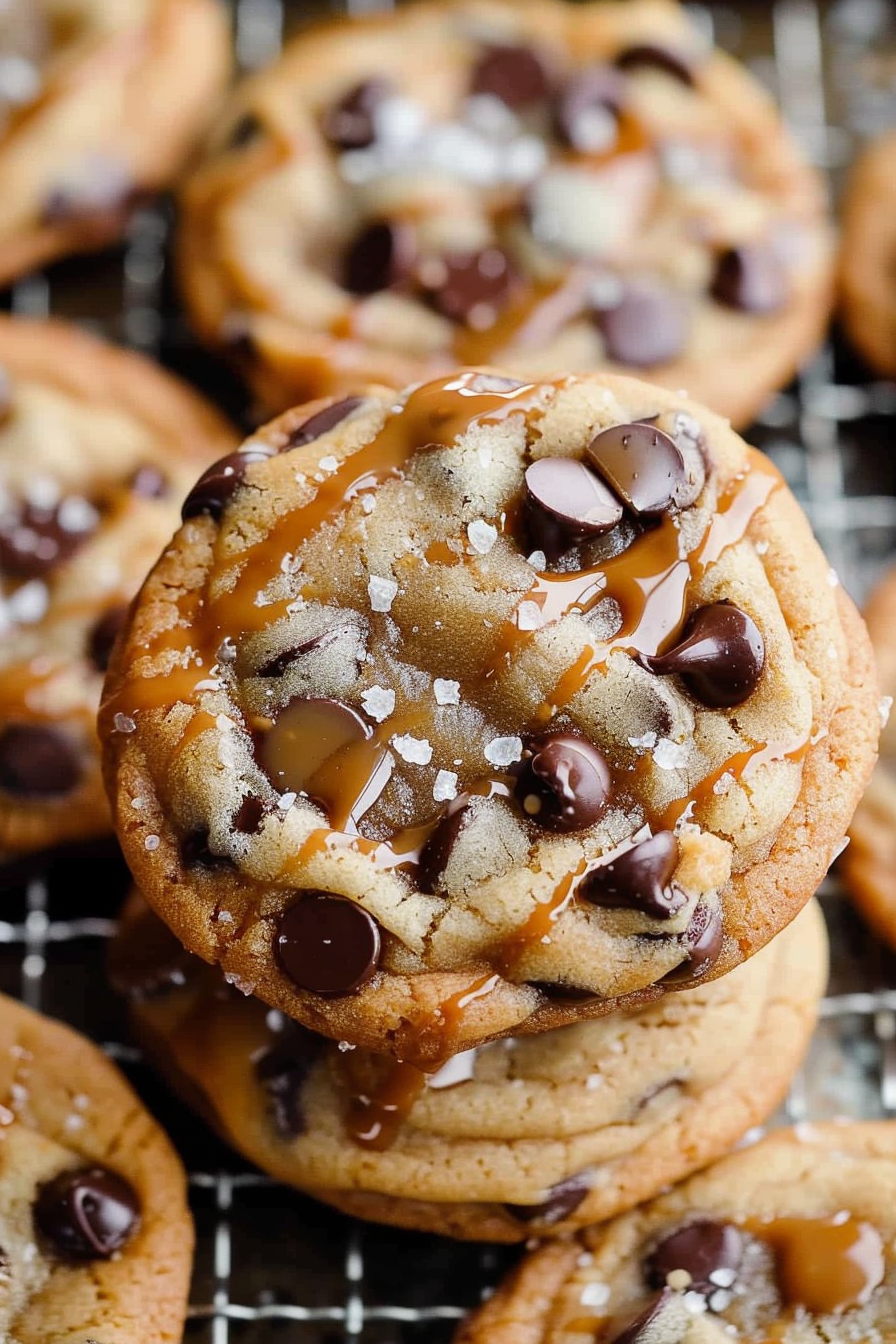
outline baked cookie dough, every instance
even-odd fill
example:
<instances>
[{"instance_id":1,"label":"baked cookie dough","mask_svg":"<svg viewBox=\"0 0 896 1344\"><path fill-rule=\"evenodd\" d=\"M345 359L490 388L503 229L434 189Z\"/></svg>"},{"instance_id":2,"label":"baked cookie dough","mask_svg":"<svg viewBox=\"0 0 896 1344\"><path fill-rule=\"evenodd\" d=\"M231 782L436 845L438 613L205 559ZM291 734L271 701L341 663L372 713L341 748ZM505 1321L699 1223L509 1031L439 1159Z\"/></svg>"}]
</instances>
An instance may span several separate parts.
<instances>
[{"instance_id":1,"label":"baked cookie dough","mask_svg":"<svg viewBox=\"0 0 896 1344\"><path fill-rule=\"evenodd\" d=\"M852 170L844 197L840 273L842 318L849 339L874 369L888 377L896 376L896 227L893 222L896 191L896 132L890 132L868 146Z\"/></svg>"},{"instance_id":2,"label":"baked cookie dough","mask_svg":"<svg viewBox=\"0 0 896 1344\"><path fill-rule=\"evenodd\" d=\"M780 932L812 895L843 835L876 753L878 698L867 635L850 601L829 582L829 569L782 477L719 418L686 399L627 378L593 375L525 385L500 374L466 371L399 393L384 391L292 409L204 475L184 502L184 525L146 582L110 668L101 716L108 787L125 856L142 892L189 950L221 966L234 983L317 1032L417 1063L439 1059L501 1034L540 1031L643 1002L729 971Z\"/></svg>"},{"instance_id":3,"label":"baked cookie dough","mask_svg":"<svg viewBox=\"0 0 896 1344\"><path fill-rule=\"evenodd\" d=\"M101 776L94 720L110 650L129 603L153 560L177 524L179 504L200 467L234 443L231 429L199 396L145 359L102 343L63 323L0 318L0 841L4 859L67 841L84 841L111 831Z\"/></svg>"},{"instance_id":4,"label":"baked cookie dough","mask_svg":"<svg viewBox=\"0 0 896 1344\"><path fill-rule=\"evenodd\" d=\"M570 1241L547 1245L529 1256L492 1298L459 1331L454 1344L724 1344L733 1339L749 1344L806 1344L820 1339L832 1344L891 1344L896 1337L896 1216L896 1124L883 1123L808 1125L778 1132L724 1160L659 1199L609 1224L589 1228Z\"/></svg>"},{"instance_id":5,"label":"baked cookie dough","mask_svg":"<svg viewBox=\"0 0 896 1344\"><path fill-rule=\"evenodd\" d=\"M826 980L826 941L822 917L814 901L772 944L729 975L644 1008L531 1036L504 1039L454 1057L434 1073L356 1050L346 1051L223 985L219 971L190 956L138 896L129 903L110 956L113 982L130 997L134 1033L173 1084L244 1155L274 1176L356 1216L445 1235L506 1242L557 1234L619 1214L730 1150L748 1129L764 1122L780 1102L809 1040Z\"/></svg>"},{"instance_id":6,"label":"baked cookie dough","mask_svg":"<svg viewBox=\"0 0 896 1344\"><path fill-rule=\"evenodd\" d=\"M438 1L401 7L393 14L321 27L297 37L278 62L244 82L184 194L178 259L183 292L198 333L231 356L270 412L374 379L398 387L459 365L499 364L522 378L539 378L563 371L645 371L655 382L686 392L742 425L819 342L831 304L833 253L822 188L764 90L732 59L707 47L677 6L660 0L586 4Z\"/></svg>"},{"instance_id":7,"label":"baked cookie dough","mask_svg":"<svg viewBox=\"0 0 896 1344\"><path fill-rule=\"evenodd\" d=\"M117 1070L93 1044L66 1027L0 995L0 1243L3 1249L3 1277L0 1295L0 1337L12 1344L180 1344L184 1324L193 1248L193 1227L186 1201L186 1176L169 1142Z\"/></svg>"},{"instance_id":8,"label":"baked cookie dough","mask_svg":"<svg viewBox=\"0 0 896 1344\"><path fill-rule=\"evenodd\" d=\"M138 196L170 184L198 133L207 125L215 98L224 85L230 62L226 16L216 0L5 0L0 13L0 284L64 255L100 248L120 236Z\"/></svg>"}]
</instances>

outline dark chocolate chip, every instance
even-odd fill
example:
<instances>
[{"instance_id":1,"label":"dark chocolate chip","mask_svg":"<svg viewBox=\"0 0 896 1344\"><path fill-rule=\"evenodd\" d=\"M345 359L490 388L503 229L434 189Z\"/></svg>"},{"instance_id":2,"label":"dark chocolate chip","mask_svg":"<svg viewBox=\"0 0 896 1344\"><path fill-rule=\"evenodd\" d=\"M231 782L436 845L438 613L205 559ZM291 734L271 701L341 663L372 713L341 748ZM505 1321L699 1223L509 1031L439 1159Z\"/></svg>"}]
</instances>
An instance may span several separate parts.
<instances>
[{"instance_id":1,"label":"dark chocolate chip","mask_svg":"<svg viewBox=\"0 0 896 1344\"><path fill-rule=\"evenodd\" d=\"M687 480L682 454L668 434L643 421L609 427L597 434L586 450L587 459L623 501L638 515L655 516L672 510L676 493Z\"/></svg>"},{"instance_id":2,"label":"dark chocolate chip","mask_svg":"<svg viewBox=\"0 0 896 1344\"><path fill-rule=\"evenodd\" d=\"M474 96L488 95L496 98L513 110L520 110L545 100L550 94L551 82L547 67L539 53L527 45L497 44L486 49L480 57L471 76L470 91Z\"/></svg>"},{"instance_id":3,"label":"dark chocolate chip","mask_svg":"<svg viewBox=\"0 0 896 1344\"><path fill-rule=\"evenodd\" d=\"M297 1138L308 1131L302 1096L305 1082L323 1050L323 1040L296 1023L290 1021L284 1028L273 1045L257 1059L255 1067L257 1077L268 1097L271 1116L278 1133L285 1138Z\"/></svg>"},{"instance_id":4,"label":"dark chocolate chip","mask_svg":"<svg viewBox=\"0 0 896 1344\"><path fill-rule=\"evenodd\" d=\"M694 85L695 69L695 62L689 53L658 43L645 42L633 45L623 50L616 58L615 64L619 69L630 72L642 68L651 68L667 74L690 88Z\"/></svg>"},{"instance_id":5,"label":"dark chocolate chip","mask_svg":"<svg viewBox=\"0 0 896 1344\"><path fill-rule=\"evenodd\" d=\"M657 675L680 675L691 694L709 708L729 708L743 703L755 690L761 678L765 663L765 649L763 637L752 619L731 603L719 602L697 609L686 622L681 640L665 653L656 655L638 655L641 665Z\"/></svg>"},{"instance_id":6,"label":"dark chocolate chip","mask_svg":"<svg viewBox=\"0 0 896 1344\"><path fill-rule=\"evenodd\" d=\"M355 86L324 114L321 124L324 137L335 147L344 150L363 149L372 144L376 136L375 115L378 108L393 92L393 84L384 78L374 77Z\"/></svg>"},{"instance_id":7,"label":"dark chocolate chip","mask_svg":"<svg viewBox=\"0 0 896 1344\"><path fill-rule=\"evenodd\" d=\"M134 471L128 483L131 492L143 498L162 498L168 495L169 489L169 482L162 472L155 466L151 464L143 464Z\"/></svg>"},{"instance_id":8,"label":"dark chocolate chip","mask_svg":"<svg viewBox=\"0 0 896 1344\"><path fill-rule=\"evenodd\" d=\"M244 114L237 120L226 139L224 147L226 151L230 151L242 149L261 138L264 128L260 119L253 111Z\"/></svg>"},{"instance_id":9,"label":"dark chocolate chip","mask_svg":"<svg viewBox=\"0 0 896 1344\"><path fill-rule=\"evenodd\" d=\"M398 286L412 273L416 257L416 238L413 226L405 221L395 220L379 220L366 226L350 245L344 260L344 285L351 292L362 296Z\"/></svg>"},{"instance_id":10,"label":"dark chocolate chip","mask_svg":"<svg viewBox=\"0 0 896 1344\"><path fill-rule=\"evenodd\" d=\"M555 101L554 119L557 136L573 148L583 153L603 152L612 148L617 139L619 115L626 103L626 80L619 71L608 65L592 65L576 74L565 86Z\"/></svg>"},{"instance_id":11,"label":"dark chocolate chip","mask_svg":"<svg viewBox=\"0 0 896 1344\"><path fill-rule=\"evenodd\" d=\"M300 988L321 995L339 995L351 993L361 988L376 971L381 953L379 926L369 914L353 901L321 891L309 891L301 894L299 899L282 914L275 940L275 948L282 970Z\"/></svg>"},{"instance_id":12,"label":"dark chocolate chip","mask_svg":"<svg viewBox=\"0 0 896 1344\"><path fill-rule=\"evenodd\" d=\"M441 878L447 867L459 835L470 818L469 801L464 798L457 798L449 805L449 809L430 835L421 852L415 881L420 891L437 895L441 889Z\"/></svg>"},{"instance_id":13,"label":"dark chocolate chip","mask_svg":"<svg viewBox=\"0 0 896 1344\"><path fill-rule=\"evenodd\" d=\"M268 810L265 804L259 797L250 794L245 797L233 817L232 824L234 831L247 835L256 834L259 830Z\"/></svg>"},{"instance_id":14,"label":"dark chocolate chip","mask_svg":"<svg viewBox=\"0 0 896 1344\"><path fill-rule=\"evenodd\" d=\"M48 506L26 502L0 516L0 571L12 577L26 579L44 577L57 565L70 558L95 532L99 517L86 500L73 496Z\"/></svg>"},{"instance_id":15,"label":"dark chocolate chip","mask_svg":"<svg viewBox=\"0 0 896 1344\"><path fill-rule=\"evenodd\" d=\"M272 658L258 669L256 675L266 677L279 677L297 660L311 653L324 648L331 644L341 635L351 630L350 625L339 625L286 649Z\"/></svg>"},{"instance_id":16,"label":"dark chocolate chip","mask_svg":"<svg viewBox=\"0 0 896 1344\"><path fill-rule=\"evenodd\" d=\"M698 1218L671 1233L659 1242L648 1255L645 1265L645 1271L651 1287L660 1288L666 1285L668 1275L677 1270L685 1270L691 1277L689 1289L709 1296L718 1289L730 1287L742 1262L744 1250L743 1238L738 1228L730 1224L707 1218ZM722 1282L715 1282L712 1276L721 1272Z\"/></svg>"},{"instance_id":17,"label":"dark chocolate chip","mask_svg":"<svg viewBox=\"0 0 896 1344\"><path fill-rule=\"evenodd\" d=\"M107 609L98 619L92 628L89 636L88 649L91 660L98 671L106 672L115 641L124 624L128 611L127 604L121 604Z\"/></svg>"},{"instance_id":18,"label":"dark chocolate chip","mask_svg":"<svg viewBox=\"0 0 896 1344\"><path fill-rule=\"evenodd\" d=\"M622 505L600 478L581 461L567 457L539 459L527 468L525 478L529 499L558 523L567 537L598 535L614 527L622 519Z\"/></svg>"},{"instance_id":19,"label":"dark chocolate chip","mask_svg":"<svg viewBox=\"0 0 896 1344\"><path fill-rule=\"evenodd\" d=\"M680 937L680 942L687 952L687 960L663 977L663 983L690 984L699 981L717 960L723 946L723 932L722 917L719 910L706 904L700 904L696 908L687 929Z\"/></svg>"},{"instance_id":20,"label":"dark chocolate chip","mask_svg":"<svg viewBox=\"0 0 896 1344\"><path fill-rule=\"evenodd\" d=\"M187 952L165 923L149 907L144 907L137 916L126 918L110 945L108 962L109 976L115 990L130 999L140 1001L152 998L185 984L191 970L197 966L197 959Z\"/></svg>"},{"instance_id":21,"label":"dark chocolate chip","mask_svg":"<svg viewBox=\"0 0 896 1344\"><path fill-rule=\"evenodd\" d=\"M606 1344L656 1344L660 1340L682 1338L690 1317L680 1297L668 1288L664 1288L642 1308L625 1322L621 1329L607 1338ZM669 1330L668 1337L664 1330Z\"/></svg>"},{"instance_id":22,"label":"dark chocolate chip","mask_svg":"<svg viewBox=\"0 0 896 1344\"><path fill-rule=\"evenodd\" d=\"M15 796L40 798L66 795L73 791L82 778L82 764L74 744L61 730L49 725L20 723L7 725L0 733L0 788Z\"/></svg>"},{"instance_id":23,"label":"dark chocolate chip","mask_svg":"<svg viewBox=\"0 0 896 1344\"><path fill-rule=\"evenodd\" d=\"M778 311L788 299L788 287L786 274L778 257L771 247L757 243L728 249L719 256L710 288L711 296L722 305L742 311L757 314L768 314Z\"/></svg>"},{"instance_id":24,"label":"dark chocolate chip","mask_svg":"<svg viewBox=\"0 0 896 1344\"><path fill-rule=\"evenodd\" d=\"M215 520L220 519L226 505L237 488L243 482L248 466L276 455L274 448L256 441L251 446L227 455L213 464L201 475L184 502L181 512L183 521L205 513Z\"/></svg>"},{"instance_id":25,"label":"dark chocolate chip","mask_svg":"<svg viewBox=\"0 0 896 1344\"><path fill-rule=\"evenodd\" d=\"M563 1221L574 1213L588 1195L592 1186L592 1180L590 1172L582 1172L566 1178L552 1187L545 1200L536 1205L524 1205L506 1204L505 1208L517 1221L551 1226Z\"/></svg>"},{"instance_id":26,"label":"dark chocolate chip","mask_svg":"<svg viewBox=\"0 0 896 1344\"><path fill-rule=\"evenodd\" d=\"M190 868L198 867L215 868L232 866L231 861L227 856L215 854L209 849L209 831L204 828L196 828L185 835L179 845L181 861L184 866Z\"/></svg>"},{"instance_id":27,"label":"dark chocolate chip","mask_svg":"<svg viewBox=\"0 0 896 1344\"><path fill-rule=\"evenodd\" d=\"M680 1090L687 1080L682 1077L674 1076L650 1086L639 1098L634 1108L634 1114L637 1115L644 1111L656 1098L667 1092Z\"/></svg>"},{"instance_id":28,"label":"dark chocolate chip","mask_svg":"<svg viewBox=\"0 0 896 1344\"><path fill-rule=\"evenodd\" d=\"M489 329L509 301L516 286L516 279L507 254L493 246L475 253L455 253L427 262L420 275L421 281L430 294L435 307L447 318L477 330Z\"/></svg>"},{"instance_id":29,"label":"dark chocolate chip","mask_svg":"<svg viewBox=\"0 0 896 1344\"><path fill-rule=\"evenodd\" d=\"M594 305L593 319L601 333L609 359L634 368L652 368L671 361L680 355L688 340L690 322L687 301L681 293L658 279L646 278L625 280L617 302L609 306Z\"/></svg>"},{"instance_id":30,"label":"dark chocolate chip","mask_svg":"<svg viewBox=\"0 0 896 1344\"><path fill-rule=\"evenodd\" d=\"M609 767L602 753L585 738L573 732L558 731L530 738L526 744L523 761L516 783L516 794L526 815L546 829L563 832L577 831L594 825L605 809L612 793L612 781Z\"/></svg>"},{"instance_id":31,"label":"dark chocolate chip","mask_svg":"<svg viewBox=\"0 0 896 1344\"><path fill-rule=\"evenodd\" d=\"M99 1166L66 1171L40 1187L34 1208L34 1218L37 1228L59 1254L75 1260L108 1259L125 1245L134 1232L139 1221L140 1205L136 1193L130 1184L120 1176Z\"/></svg>"},{"instance_id":32,"label":"dark chocolate chip","mask_svg":"<svg viewBox=\"0 0 896 1344\"><path fill-rule=\"evenodd\" d=\"M319 438L334 428L344 420L359 406L363 404L364 398L355 396L338 400L316 413L291 432L284 451L303 446Z\"/></svg>"},{"instance_id":33,"label":"dark chocolate chip","mask_svg":"<svg viewBox=\"0 0 896 1344\"><path fill-rule=\"evenodd\" d=\"M687 898L683 891L672 883L672 876L678 863L679 849L677 840L672 832L662 831L636 845L612 861L597 868L584 879L579 888L579 895L599 907L612 909L623 908L637 910L655 919L669 919L685 906Z\"/></svg>"}]
</instances>

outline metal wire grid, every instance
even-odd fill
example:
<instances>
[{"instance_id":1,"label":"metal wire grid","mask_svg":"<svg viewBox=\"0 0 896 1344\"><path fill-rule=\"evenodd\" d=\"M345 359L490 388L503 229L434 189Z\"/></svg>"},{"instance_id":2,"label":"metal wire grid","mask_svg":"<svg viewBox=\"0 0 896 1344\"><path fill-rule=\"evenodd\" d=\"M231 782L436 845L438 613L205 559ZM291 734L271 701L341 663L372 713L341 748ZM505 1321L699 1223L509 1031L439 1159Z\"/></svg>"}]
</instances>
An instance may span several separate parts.
<instances>
[{"instance_id":1,"label":"metal wire grid","mask_svg":"<svg viewBox=\"0 0 896 1344\"><path fill-rule=\"evenodd\" d=\"M199 1241L187 1344L336 1344L340 1340L406 1344L438 1344L449 1339L456 1321L488 1291L509 1259L508 1252L363 1226L326 1211L247 1168L168 1098L127 1040L120 1005L103 988L102 961L124 884L115 866L91 857L52 868L4 895L9 921L0 921L0 988L87 1031L127 1070L176 1140L188 1166ZM896 408L896 384L866 381L847 355L828 344L792 388L772 402L751 436L775 458L809 512L821 541L848 590L860 598L896 543L896 473L883 450ZM837 182L858 137L896 120L896 36L886 0L778 0L771 4L693 6L694 17L718 42L742 56L771 87L814 161ZM896 977L892 960L866 934L843 901L835 878L827 879L822 895L835 953L832 986L808 1061L795 1082L780 1118L795 1122L844 1114L865 1117L896 1116ZM213 393L231 383L193 344L169 293L167 263L170 216L165 205L140 210L119 253L96 261L68 263L19 282L9 302L15 313L73 317L178 369ZM282 0L232 0L237 57L242 68L256 68L277 54L290 19L301 15L301 4ZM343 0L350 14L383 7L382 0ZM86 904L96 913L71 919L71 907Z\"/></svg>"}]
</instances>

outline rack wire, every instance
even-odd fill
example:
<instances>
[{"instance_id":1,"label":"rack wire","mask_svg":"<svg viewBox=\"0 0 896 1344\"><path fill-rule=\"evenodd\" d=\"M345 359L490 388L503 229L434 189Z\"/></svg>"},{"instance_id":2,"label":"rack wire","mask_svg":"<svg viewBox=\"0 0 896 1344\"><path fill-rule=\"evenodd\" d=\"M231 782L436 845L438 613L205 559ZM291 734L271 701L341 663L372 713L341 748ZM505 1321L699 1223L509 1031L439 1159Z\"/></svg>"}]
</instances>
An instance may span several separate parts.
<instances>
[{"instance_id":1,"label":"rack wire","mask_svg":"<svg viewBox=\"0 0 896 1344\"><path fill-rule=\"evenodd\" d=\"M187 1164L199 1239L186 1344L447 1344L457 1320L489 1290L513 1254L499 1248L455 1244L386 1229L366 1227L330 1212L252 1171L169 1098L128 1040L121 1005L102 988L105 950L126 880L114 861L90 853L52 866L18 885L6 883L0 929L0 989L68 1021L97 1040L128 1073L176 1142ZM836 340L825 347L792 387L771 402L750 437L772 455L805 506L845 587L860 600L896 546L896 468L886 449L896 405L896 384L872 381ZM745 3L737 9L717 2L690 7L707 34L745 60L771 88L814 162L829 174L834 192L859 140L896 120L896 21L886 0L777 0L773 3ZM845 1115L869 1118L896 1116L896 977L894 963L854 917L833 875L821 891L834 949L833 979L813 1045L779 1118L795 1122ZM158 205L139 211L122 248L100 259L64 263L16 284L8 302L15 313L71 317L165 362L213 394L233 383L193 342L172 298L167 261L171 211ZM276 56L288 27L308 10L294 0L231 0L238 63L247 70ZM342 0L349 15L384 7L380 0Z\"/></svg>"}]
</instances>

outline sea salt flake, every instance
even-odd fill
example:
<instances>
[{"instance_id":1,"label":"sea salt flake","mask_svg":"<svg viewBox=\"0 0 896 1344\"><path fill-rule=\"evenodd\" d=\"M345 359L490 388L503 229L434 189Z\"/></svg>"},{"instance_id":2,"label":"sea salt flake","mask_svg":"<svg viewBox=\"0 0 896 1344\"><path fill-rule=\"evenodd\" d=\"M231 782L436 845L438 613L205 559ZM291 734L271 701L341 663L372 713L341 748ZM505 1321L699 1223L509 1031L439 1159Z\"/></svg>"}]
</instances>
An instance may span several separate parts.
<instances>
[{"instance_id":1,"label":"sea salt flake","mask_svg":"<svg viewBox=\"0 0 896 1344\"><path fill-rule=\"evenodd\" d=\"M547 565L546 553L540 550L534 550L527 558L527 563L538 571L543 571Z\"/></svg>"},{"instance_id":2,"label":"sea salt flake","mask_svg":"<svg viewBox=\"0 0 896 1344\"><path fill-rule=\"evenodd\" d=\"M536 601L523 601L517 610L516 617L516 625L520 631L529 631L539 629L542 624L542 614L541 609Z\"/></svg>"},{"instance_id":3,"label":"sea salt flake","mask_svg":"<svg viewBox=\"0 0 896 1344\"><path fill-rule=\"evenodd\" d=\"M835 569L833 567L829 568L827 577L829 585L833 588L837 588L840 583L839 577Z\"/></svg>"},{"instance_id":4,"label":"sea salt flake","mask_svg":"<svg viewBox=\"0 0 896 1344\"><path fill-rule=\"evenodd\" d=\"M455 798L457 794L458 775L454 771L439 770L433 787L433 797L435 801L449 801Z\"/></svg>"},{"instance_id":5,"label":"sea salt flake","mask_svg":"<svg viewBox=\"0 0 896 1344\"><path fill-rule=\"evenodd\" d=\"M768 552L769 546L769 542L765 540L760 540L755 543L755 550L758 556L763 556Z\"/></svg>"},{"instance_id":6,"label":"sea salt flake","mask_svg":"<svg viewBox=\"0 0 896 1344\"><path fill-rule=\"evenodd\" d=\"M708 1276L709 1282L714 1286L720 1288L727 1289L732 1287L736 1280L737 1274L734 1269L726 1267L721 1267L710 1272Z\"/></svg>"},{"instance_id":7,"label":"sea salt flake","mask_svg":"<svg viewBox=\"0 0 896 1344\"><path fill-rule=\"evenodd\" d=\"M368 592L372 610L376 612L386 613L390 611L395 597L398 591L398 584L394 579L371 575L368 584Z\"/></svg>"},{"instance_id":8,"label":"sea salt flake","mask_svg":"<svg viewBox=\"0 0 896 1344\"><path fill-rule=\"evenodd\" d=\"M396 696L394 690L384 688L378 685L374 685L362 693L361 698L362 705L366 713L377 722L381 723L394 712Z\"/></svg>"},{"instance_id":9,"label":"sea salt flake","mask_svg":"<svg viewBox=\"0 0 896 1344\"><path fill-rule=\"evenodd\" d=\"M583 1289L580 1296L580 1304L586 1307L601 1308L610 1300L610 1290L608 1285L599 1282L595 1282L586 1285Z\"/></svg>"},{"instance_id":10,"label":"sea salt flake","mask_svg":"<svg viewBox=\"0 0 896 1344\"><path fill-rule=\"evenodd\" d=\"M113 726L116 731L125 734L129 734L135 732L137 726L135 720L130 716L118 711L113 718Z\"/></svg>"},{"instance_id":11,"label":"sea salt flake","mask_svg":"<svg viewBox=\"0 0 896 1344\"><path fill-rule=\"evenodd\" d=\"M715 796L724 796L728 793L735 782L735 778L731 771L726 771L720 777L712 786L712 791Z\"/></svg>"},{"instance_id":12,"label":"sea salt flake","mask_svg":"<svg viewBox=\"0 0 896 1344\"><path fill-rule=\"evenodd\" d=\"M433 750L428 740L417 738L410 734L392 736L391 742L398 754L408 763L423 765L429 764L432 758Z\"/></svg>"},{"instance_id":13,"label":"sea salt flake","mask_svg":"<svg viewBox=\"0 0 896 1344\"><path fill-rule=\"evenodd\" d=\"M160 845L160 837L154 833L146 836L144 843L145 850L152 852L158 849Z\"/></svg>"},{"instance_id":14,"label":"sea salt flake","mask_svg":"<svg viewBox=\"0 0 896 1344\"><path fill-rule=\"evenodd\" d=\"M289 791L282 794L278 799L277 806L279 810L284 811L290 810L296 801L298 794L294 791Z\"/></svg>"},{"instance_id":15,"label":"sea salt flake","mask_svg":"<svg viewBox=\"0 0 896 1344\"><path fill-rule=\"evenodd\" d=\"M337 470L339 465L338 459L332 454L320 459L318 466L324 471L331 473Z\"/></svg>"},{"instance_id":16,"label":"sea salt flake","mask_svg":"<svg viewBox=\"0 0 896 1344\"><path fill-rule=\"evenodd\" d=\"M471 545L476 552L481 555L488 554L496 542L498 534L496 527L480 519L470 523L467 528L467 534Z\"/></svg>"},{"instance_id":17,"label":"sea salt flake","mask_svg":"<svg viewBox=\"0 0 896 1344\"><path fill-rule=\"evenodd\" d=\"M523 752L523 743L519 736L496 737L485 746L484 753L486 759L492 764L498 767L510 765L520 760Z\"/></svg>"},{"instance_id":18,"label":"sea salt flake","mask_svg":"<svg viewBox=\"0 0 896 1344\"><path fill-rule=\"evenodd\" d=\"M586 1080L586 1090L591 1091L595 1091L602 1087L604 1083L603 1075L596 1073L588 1076Z\"/></svg>"},{"instance_id":19,"label":"sea salt flake","mask_svg":"<svg viewBox=\"0 0 896 1344\"><path fill-rule=\"evenodd\" d=\"M35 579L25 583L10 596L8 603L9 614L14 621L24 624L32 624L41 620L49 607L49 591L46 585L39 580Z\"/></svg>"},{"instance_id":20,"label":"sea salt flake","mask_svg":"<svg viewBox=\"0 0 896 1344\"><path fill-rule=\"evenodd\" d=\"M89 501L79 496L71 496L62 500L57 512L57 519L60 527L66 532L77 533L89 531L96 526L99 519L98 511Z\"/></svg>"},{"instance_id":21,"label":"sea salt flake","mask_svg":"<svg viewBox=\"0 0 896 1344\"><path fill-rule=\"evenodd\" d=\"M652 753L654 761L659 768L665 770L684 768L688 762L688 751L686 745L676 743L666 738L662 738L657 741Z\"/></svg>"},{"instance_id":22,"label":"sea salt flake","mask_svg":"<svg viewBox=\"0 0 896 1344\"><path fill-rule=\"evenodd\" d=\"M695 1316L704 1314L708 1309L706 1300L701 1293L694 1291L684 1293L683 1302L688 1312Z\"/></svg>"},{"instance_id":23,"label":"sea salt flake","mask_svg":"<svg viewBox=\"0 0 896 1344\"><path fill-rule=\"evenodd\" d=\"M356 1049L355 1045L345 1040L338 1041L338 1050L342 1053L347 1053Z\"/></svg>"},{"instance_id":24,"label":"sea salt flake","mask_svg":"<svg viewBox=\"0 0 896 1344\"><path fill-rule=\"evenodd\" d=\"M651 750L656 746L657 740L657 734L653 731L649 731L639 737L629 737L628 740L629 745L638 750Z\"/></svg>"},{"instance_id":25,"label":"sea salt flake","mask_svg":"<svg viewBox=\"0 0 896 1344\"><path fill-rule=\"evenodd\" d=\"M364 493L359 498L361 507L363 512L368 515L372 514L376 507L376 497L371 493Z\"/></svg>"},{"instance_id":26,"label":"sea salt flake","mask_svg":"<svg viewBox=\"0 0 896 1344\"><path fill-rule=\"evenodd\" d=\"M434 695L438 705L442 706L459 704L460 696L460 685L458 681L449 679L435 678L433 685Z\"/></svg>"}]
</instances>

